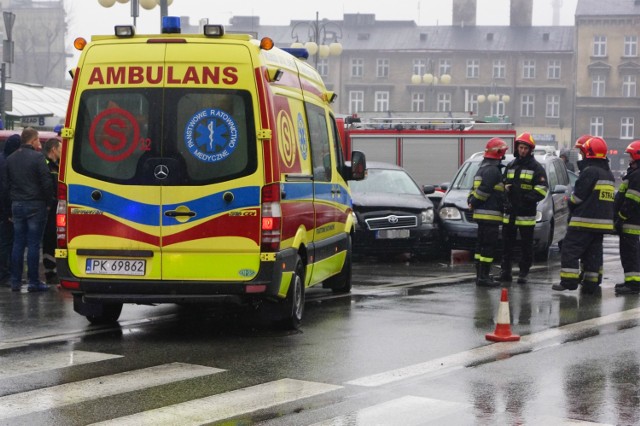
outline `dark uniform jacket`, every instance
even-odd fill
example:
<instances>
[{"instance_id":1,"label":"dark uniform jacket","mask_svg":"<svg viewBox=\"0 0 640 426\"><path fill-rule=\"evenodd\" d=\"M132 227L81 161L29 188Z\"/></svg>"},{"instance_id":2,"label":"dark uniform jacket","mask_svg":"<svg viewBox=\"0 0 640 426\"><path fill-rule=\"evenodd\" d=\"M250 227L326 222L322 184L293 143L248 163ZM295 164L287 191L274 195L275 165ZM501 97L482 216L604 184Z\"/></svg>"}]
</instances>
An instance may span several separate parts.
<instances>
[{"instance_id":1,"label":"dark uniform jacket","mask_svg":"<svg viewBox=\"0 0 640 426\"><path fill-rule=\"evenodd\" d=\"M613 224L614 210L614 195L615 191L614 178L606 159L584 159L582 170L577 180L572 194L569 201L571 216L569 227L589 232L606 233L612 233L614 228Z\"/></svg>"},{"instance_id":2,"label":"dark uniform jacket","mask_svg":"<svg viewBox=\"0 0 640 426\"><path fill-rule=\"evenodd\" d=\"M621 184L616 195L614 204L615 212L616 229L625 234L640 235L640 168L629 168L624 176Z\"/></svg>"},{"instance_id":3,"label":"dark uniform jacket","mask_svg":"<svg viewBox=\"0 0 640 426\"><path fill-rule=\"evenodd\" d=\"M504 187L503 178L501 170L501 160L485 158L481 163L477 173L474 178L473 189L468 197L468 203L473 210L473 219L477 222L494 223L498 224L502 222L504 202Z\"/></svg>"},{"instance_id":4,"label":"dark uniform jacket","mask_svg":"<svg viewBox=\"0 0 640 426\"><path fill-rule=\"evenodd\" d=\"M54 194L51 176L48 169L44 155L36 150L30 145L23 144L20 148L8 157L4 175L5 191L8 191L10 201L45 201L48 205Z\"/></svg>"},{"instance_id":5,"label":"dark uniform jacket","mask_svg":"<svg viewBox=\"0 0 640 426\"><path fill-rule=\"evenodd\" d=\"M508 164L505 171L505 185L511 185L510 189L506 192L507 202L505 206L505 212L504 223L510 223L510 219L515 215L515 225L524 226L535 226L535 220L537 209L537 203L543 199L547 195L548 189L548 182L544 168L531 154L524 157L517 157Z\"/></svg>"}]
</instances>

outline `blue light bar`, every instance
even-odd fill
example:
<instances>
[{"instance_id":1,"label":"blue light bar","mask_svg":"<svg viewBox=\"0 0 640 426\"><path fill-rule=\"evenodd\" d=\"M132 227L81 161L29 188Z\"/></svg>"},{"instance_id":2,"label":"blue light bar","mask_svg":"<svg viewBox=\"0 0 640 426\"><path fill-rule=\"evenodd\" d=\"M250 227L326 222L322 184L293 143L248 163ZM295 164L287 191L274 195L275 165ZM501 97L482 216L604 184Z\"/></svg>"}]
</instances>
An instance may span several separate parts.
<instances>
[{"instance_id":1,"label":"blue light bar","mask_svg":"<svg viewBox=\"0 0 640 426\"><path fill-rule=\"evenodd\" d=\"M282 50L289 53L295 57L301 59L308 59L309 55L308 50L305 48L299 48L283 47Z\"/></svg>"},{"instance_id":2,"label":"blue light bar","mask_svg":"<svg viewBox=\"0 0 640 426\"><path fill-rule=\"evenodd\" d=\"M162 33L165 34L177 33L181 33L180 22L180 17L170 16L163 16L162 19Z\"/></svg>"}]
</instances>

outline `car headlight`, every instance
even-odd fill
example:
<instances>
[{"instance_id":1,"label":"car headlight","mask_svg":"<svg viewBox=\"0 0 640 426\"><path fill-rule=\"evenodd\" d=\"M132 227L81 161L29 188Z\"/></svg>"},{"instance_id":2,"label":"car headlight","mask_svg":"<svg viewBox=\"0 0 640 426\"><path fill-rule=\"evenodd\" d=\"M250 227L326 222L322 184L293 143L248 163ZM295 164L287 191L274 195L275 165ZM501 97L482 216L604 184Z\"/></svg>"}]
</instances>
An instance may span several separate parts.
<instances>
[{"instance_id":1,"label":"car headlight","mask_svg":"<svg viewBox=\"0 0 640 426\"><path fill-rule=\"evenodd\" d=\"M439 213L440 219L445 220L461 220L462 216L460 211L458 208L451 206L447 206L449 207L444 207L440 209Z\"/></svg>"},{"instance_id":2,"label":"car headlight","mask_svg":"<svg viewBox=\"0 0 640 426\"><path fill-rule=\"evenodd\" d=\"M542 220L542 213L541 211L537 211L536 214L535 218L536 222L541 222Z\"/></svg>"},{"instance_id":3,"label":"car headlight","mask_svg":"<svg viewBox=\"0 0 640 426\"><path fill-rule=\"evenodd\" d=\"M434 222L434 214L433 209L429 209L427 210L423 210L420 215L420 219L421 223L426 224L430 224Z\"/></svg>"}]
</instances>

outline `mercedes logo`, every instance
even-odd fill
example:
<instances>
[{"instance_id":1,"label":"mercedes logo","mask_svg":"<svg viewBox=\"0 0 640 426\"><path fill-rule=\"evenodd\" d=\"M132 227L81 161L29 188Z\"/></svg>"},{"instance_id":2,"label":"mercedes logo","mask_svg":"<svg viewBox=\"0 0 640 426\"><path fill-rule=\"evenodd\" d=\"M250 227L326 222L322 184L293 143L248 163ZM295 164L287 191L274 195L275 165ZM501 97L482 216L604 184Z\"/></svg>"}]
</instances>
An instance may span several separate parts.
<instances>
[{"instance_id":1,"label":"mercedes logo","mask_svg":"<svg viewBox=\"0 0 640 426\"><path fill-rule=\"evenodd\" d=\"M169 174L169 170L167 166L163 164L162 164L155 166L154 172L154 176L158 179L162 180L167 178Z\"/></svg>"},{"instance_id":2,"label":"mercedes logo","mask_svg":"<svg viewBox=\"0 0 640 426\"><path fill-rule=\"evenodd\" d=\"M387 218L389 223L394 224L398 223L398 217L394 215L390 215L392 216L388 216L388 218Z\"/></svg>"}]
</instances>

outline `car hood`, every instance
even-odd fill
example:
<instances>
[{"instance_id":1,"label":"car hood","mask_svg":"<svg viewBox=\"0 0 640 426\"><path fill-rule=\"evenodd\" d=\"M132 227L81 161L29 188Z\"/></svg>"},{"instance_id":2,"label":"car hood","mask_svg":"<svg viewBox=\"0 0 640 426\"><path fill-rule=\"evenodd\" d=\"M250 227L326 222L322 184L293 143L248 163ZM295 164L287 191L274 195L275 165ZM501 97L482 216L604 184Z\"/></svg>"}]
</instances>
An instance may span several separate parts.
<instances>
[{"instance_id":1,"label":"car hood","mask_svg":"<svg viewBox=\"0 0 640 426\"><path fill-rule=\"evenodd\" d=\"M433 208L433 203L424 196L420 195L399 194L387 193L353 193L352 198L354 207L360 206L365 208L378 207L421 209Z\"/></svg>"},{"instance_id":2,"label":"car hood","mask_svg":"<svg viewBox=\"0 0 640 426\"><path fill-rule=\"evenodd\" d=\"M450 205L454 205L459 208L464 209L468 209L468 205L467 200L470 190L466 189L456 189L450 188L440 202L440 206Z\"/></svg>"}]
</instances>

